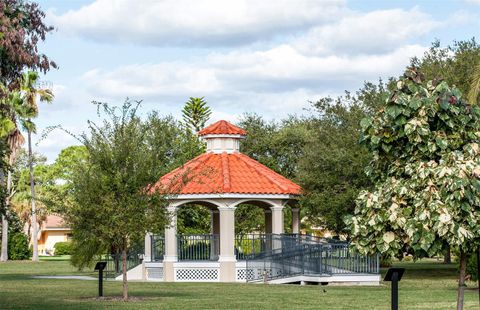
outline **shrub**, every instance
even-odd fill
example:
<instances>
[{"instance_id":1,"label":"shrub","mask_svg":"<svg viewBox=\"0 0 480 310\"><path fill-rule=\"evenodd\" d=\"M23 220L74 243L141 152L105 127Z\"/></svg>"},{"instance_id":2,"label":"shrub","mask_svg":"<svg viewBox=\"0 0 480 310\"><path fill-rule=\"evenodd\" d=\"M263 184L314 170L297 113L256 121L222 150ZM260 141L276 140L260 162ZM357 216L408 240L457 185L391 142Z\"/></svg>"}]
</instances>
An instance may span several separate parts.
<instances>
[{"instance_id":1,"label":"shrub","mask_svg":"<svg viewBox=\"0 0 480 310\"><path fill-rule=\"evenodd\" d=\"M56 242L54 246L55 251L54 254L57 255L71 255L72 253L72 247L71 242Z\"/></svg>"},{"instance_id":2,"label":"shrub","mask_svg":"<svg viewBox=\"0 0 480 310\"><path fill-rule=\"evenodd\" d=\"M8 249L8 253L9 259L14 260L23 260L31 258L32 252L29 246L28 237L23 233L19 232L9 233Z\"/></svg>"}]
</instances>

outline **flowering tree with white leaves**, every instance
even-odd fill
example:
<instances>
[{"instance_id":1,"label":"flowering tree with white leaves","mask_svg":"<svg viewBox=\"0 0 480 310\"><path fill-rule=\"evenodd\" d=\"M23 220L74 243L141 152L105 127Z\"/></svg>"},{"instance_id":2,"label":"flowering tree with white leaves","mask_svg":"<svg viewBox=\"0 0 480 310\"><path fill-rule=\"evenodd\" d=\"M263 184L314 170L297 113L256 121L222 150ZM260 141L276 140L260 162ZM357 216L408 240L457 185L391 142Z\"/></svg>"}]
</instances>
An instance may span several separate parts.
<instances>
[{"instance_id":1,"label":"flowering tree with white leaves","mask_svg":"<svg viewBox=\"0 0 480 310\"><path fill-rule=\"evenodd\" d=\"M418 257L432 256L441 253L447 245L458 247L460 251L460 277L457 304L457 309L463 309L464 284L467 252L477 248L480 234L480 107L462 100L459 90L439 80L424 83L421 73L413 68L407 70L397 83L397 89L390 95L385 104L372 118L363 119L361 143L365 144L373 154L373 159L367 169L367 173L375 182L374 190L361 192L358 198L355 214L347 219L352 233L352 244L361 254L372 254L380 252L389 255L397 255L407 251Z\"/></svg>"}]
</instances>

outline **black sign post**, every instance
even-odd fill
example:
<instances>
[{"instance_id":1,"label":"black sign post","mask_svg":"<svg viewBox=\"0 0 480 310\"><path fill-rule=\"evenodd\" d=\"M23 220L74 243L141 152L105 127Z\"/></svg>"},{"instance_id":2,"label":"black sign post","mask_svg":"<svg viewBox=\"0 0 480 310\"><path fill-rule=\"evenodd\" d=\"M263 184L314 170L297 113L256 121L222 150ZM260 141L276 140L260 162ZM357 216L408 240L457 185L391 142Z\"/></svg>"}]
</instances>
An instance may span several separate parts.
<instances>
[{"instance_id":1,"label":"black sign post","mask_svg":"<svg viewBox=\"0 0 480 310\"><path fill-rule=\"evenodd\" d=\"M97 262L97 263L94 270L98 270L99 271L99 275L98 277L99 281L98 288L98 293L99 297L102 297L103 295L103 271L105 268L107 264L106 262Z\"/></svg>"},{"instance_id":2,"label":"black sign post","mask_svg":"<svg viewBox=\"0 0 480 310\"><path fill-rule=\"evenodd\" d=\"M404 273L405 269L406 268L390 268L384 278L384 281L388 281L392 282L391 289L391 309L394 310L398 310L398 283L401 279Z\"/></svg>"}]
</instances>

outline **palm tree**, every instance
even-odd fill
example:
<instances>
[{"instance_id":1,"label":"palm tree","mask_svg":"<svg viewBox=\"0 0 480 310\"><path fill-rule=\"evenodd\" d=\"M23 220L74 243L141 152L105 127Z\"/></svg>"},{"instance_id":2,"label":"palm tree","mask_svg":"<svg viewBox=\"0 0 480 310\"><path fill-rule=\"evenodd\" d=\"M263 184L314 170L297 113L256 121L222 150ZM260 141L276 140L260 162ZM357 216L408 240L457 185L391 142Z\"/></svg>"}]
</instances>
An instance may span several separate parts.
<instances>
[{"instance_id":1,"label":"palm tree","mask_svg":"<svg viewBox=\"0 0 480 310\"><path fill-rule=\"evenodd\" d=\"M24 138L19 129L17 121L19 117L27 117L32 114L32 111L25 106L19 92L15 91L11 91L6 87L0 83L0 137L6 144L9 150L8 158L6 160L8 166L11 167L15 161L19 149L24 142ZM4 201L5 209L2 213L2 241L0 257L0 261L4 262L8 260L8 220L7 216L9 211L10 201L14 193L12 189L12 178L11 169L8 168L6 184L5 203ZM3 187L5 182L4 175L4 171L3 168L0 172L0 181Z\"/></svg>"},{"instance_id":2,"label":"palm tree","mask_svg":"<svg viewBox=\"0 0 480 310\"><path fill-rule=\"evenodd\" d=\"M187 100L182 111L184 122L187 127L192 128L197 132L203 128L210 117L211 111L203 97L199 98L190 97L188 102Z\"/></svg>"},{"instance_id":3,"label":"palm tree","mask_svg":"<svg viewBox=\"0 0 480 310\"><path fill-rule=\"evenodd\" d=\"M37 96L42 102L46 102L50 103L53 99L53 92L49 89L36 88L39 76L37 72L30 71L23 74L20 82L20 88L25 107L33 113L27 117L21 119L22 127L27 131L28 145L28 162L30 174L31 201L32 211L32 217L31 221L32 229L32 234L33 252L32 261L38 261L38 227L36 210L35 191L35 185L33 169L33 159L31 139L31 134L36 132L36 125L30 120L38 115Z\"/></svg>"},{"instance_id":4,"label":"palm tree","mask_svg":"<svg viewBox=\"0 0 480 310\"><path fill-rule=\"evenodd\" d=\"M468 101L472 103L473 104L477 102L478 97L480 94L480 59L473 72L473 74L472 81L468 95Z\"/></svg>"}]
</instances>

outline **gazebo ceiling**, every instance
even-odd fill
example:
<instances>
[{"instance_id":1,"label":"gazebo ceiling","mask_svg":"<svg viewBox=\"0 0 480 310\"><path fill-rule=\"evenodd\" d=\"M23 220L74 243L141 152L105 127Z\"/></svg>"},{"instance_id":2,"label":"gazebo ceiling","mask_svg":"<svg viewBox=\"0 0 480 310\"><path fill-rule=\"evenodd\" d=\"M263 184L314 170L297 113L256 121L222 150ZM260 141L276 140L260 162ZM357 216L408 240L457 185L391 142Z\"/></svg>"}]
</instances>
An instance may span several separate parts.
<instances>
[{"instance_id":1,"label":"gazebo ceiling","mask_svg":"<svg viewBox=\"0 0 480 310\"><path fill-rule=\"evenodd\" d=\"M171 194L187 195L196 194L247 194L300 195L302 191L300 186L256 161L236 150L227 149L221 150L209 151L193 159L182 166L165 175L156 183L155 188L165 191ZM211 140L217 139L219 141L208 141L220 145L229 145L214 136L239 135L238 139L247 134L244 130L225 121L219 121L200 131L199 135L207 137Z\"/></svg>"}]
</instances>

